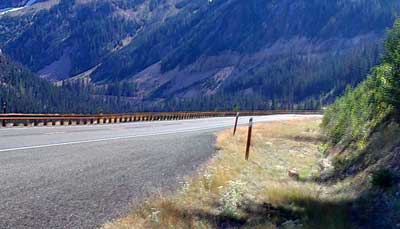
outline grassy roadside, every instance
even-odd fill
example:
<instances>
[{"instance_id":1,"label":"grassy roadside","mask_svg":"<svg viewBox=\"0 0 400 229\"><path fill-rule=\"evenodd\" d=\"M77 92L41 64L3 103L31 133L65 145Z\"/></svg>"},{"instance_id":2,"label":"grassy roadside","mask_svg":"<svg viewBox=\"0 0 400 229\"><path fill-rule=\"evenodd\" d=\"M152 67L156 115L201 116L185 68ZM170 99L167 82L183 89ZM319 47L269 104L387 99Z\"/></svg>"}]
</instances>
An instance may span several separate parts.
<instances>
[{"instance_id":1,"label":"grassy roadside","mask_svg":"<svg viewBox=\"0 0 400 229\"><path fill-rule=\"evenodd\" d=\"M124 218L104 225L104 229L123 228L196 228L239 227L274 228L278 227L289 228L297 227L310 228L348 228L347 207L348 196L338 191L338 187L325 185L315 182L312 178L319 175L321 169L320 162L322 156L320 145L322 141L319 130L320 118L301 118L292 120L255 125L251 153L249 162L244 161L244 151L246 139L246 128L239 128L237 135L233 137L230 129L218 134L216 147L219 153L195 176L188 178L184 185L177 193L167 196L159 196L150 200ZM296 170L299 174L299 180L288 177L288 170Z\"/></svg>"}]
</instances>

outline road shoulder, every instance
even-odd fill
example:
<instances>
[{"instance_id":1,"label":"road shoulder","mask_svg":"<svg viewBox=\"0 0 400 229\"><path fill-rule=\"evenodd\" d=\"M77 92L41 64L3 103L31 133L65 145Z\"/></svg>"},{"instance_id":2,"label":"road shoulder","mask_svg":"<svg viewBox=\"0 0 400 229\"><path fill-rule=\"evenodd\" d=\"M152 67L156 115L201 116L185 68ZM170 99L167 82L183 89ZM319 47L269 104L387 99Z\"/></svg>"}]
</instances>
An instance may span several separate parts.
<instances>
[{"instance_id":1,"label":"road shoulder","mask_svg":"<svg viewBox=\"0 0 400 229\"><path fill-rule=\"evenodd\" d=\"M187 178L181 189L172 195L152 197L144 204L125 217L104 225L105 229L118 228L145 227L155 228L164 227L184 228L191 227L252 227L257 226L264 227L309 226L336 226L347 222L344 206L330 195L329 199L323 195L330 189L312 180L320 173L320 162L322 155L319 149L321 141L319 130L320 118L297 118L290 120L260 124L255 126L249 162L244 160L244 154L247 131L246 127L241 127L234 138L230 130L225 130L217 135L217 145L218 153L197 175ZM330 214L322 215L317 213L328 210ZM290 177L288 171L298 175Z\"/></svg>"}]
</instances>

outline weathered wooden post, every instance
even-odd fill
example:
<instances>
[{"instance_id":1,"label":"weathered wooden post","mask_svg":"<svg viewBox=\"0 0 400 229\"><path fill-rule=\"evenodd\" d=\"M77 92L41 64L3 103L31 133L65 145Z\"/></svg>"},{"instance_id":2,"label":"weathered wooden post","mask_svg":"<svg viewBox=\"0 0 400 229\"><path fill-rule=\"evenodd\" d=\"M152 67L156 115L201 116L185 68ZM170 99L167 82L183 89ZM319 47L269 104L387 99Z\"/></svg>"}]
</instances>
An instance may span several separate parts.
<instances>
[{"instance_id":1,"label":"weathered wooden post","mask_svg":"<svg viewBox=\"0 0 400 229\"><path fill-rule=\"evenodd\" d=\"M234 137L237 129L237 128L239 116L239 112L237 112L234 126L233 135Z\"/></svg>"},{"instance_id":2,"label":"weathered wooden post","mask_svg":"<svg viewBox=\"0 0 400 229\"><path fill-rule=\"evenodd\" d=\"M250 149L251 141L252 132L253 118L250 118L249 122L248 135L246 148L246 152L245 159L248 160L249 158Z\"/></svg>"}]
</instances>

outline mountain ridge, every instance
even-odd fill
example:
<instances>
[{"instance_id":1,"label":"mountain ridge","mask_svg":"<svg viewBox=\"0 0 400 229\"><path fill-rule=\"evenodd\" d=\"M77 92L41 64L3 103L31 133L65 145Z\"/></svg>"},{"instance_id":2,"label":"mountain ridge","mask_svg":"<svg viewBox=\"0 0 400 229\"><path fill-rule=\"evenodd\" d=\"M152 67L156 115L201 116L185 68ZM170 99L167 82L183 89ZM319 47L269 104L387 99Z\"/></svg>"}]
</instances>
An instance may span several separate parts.
<instances>
[{"instance_id":1,"label":"mountain ridge","mask_svg":"<svg viewBox=\"0 0 400 229\"><path fill-rule=\"evenodd\" d=\"M53 81L64 80L85 73L85 81L94 87L101 88L124 82L135 85L135 96L126 98L135 104L144 103L154 104L205 99L232 98L230 102L246 106L240 99L245 96L258 98L259 108L271 108L273 102L285 105L320 101L330 102L334 96L342 93L347 84L356 86L373 66L379 62L381 50L387 27L391 26L400 11L400 3L394 0L372 1L363 0L351 1L311 1L299 0L295 1L231 0L222 1L184 0L124 1L64 1L47 11L42 11L32 16L0 18L0 34L11 35L1 27L6 23L18 23L9 31L19 30L18 21L33 22L32 26L7 41L0 42L0 46L13 58ZM57 28L52 31L57 20L71 30ZM58 73L52 69L60 70L70 62L71 68Z\"/></svg>"}]
</instances>

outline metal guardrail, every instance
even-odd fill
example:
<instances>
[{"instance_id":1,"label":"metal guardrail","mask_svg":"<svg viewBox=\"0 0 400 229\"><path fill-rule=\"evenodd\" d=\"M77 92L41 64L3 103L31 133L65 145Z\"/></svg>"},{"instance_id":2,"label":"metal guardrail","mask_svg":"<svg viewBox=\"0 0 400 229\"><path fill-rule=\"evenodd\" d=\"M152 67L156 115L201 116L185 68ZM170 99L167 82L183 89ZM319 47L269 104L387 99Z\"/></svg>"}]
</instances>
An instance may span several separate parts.
<instances>
[{"instance_id":1,"label":"metal guardrail","mask_svg":"<svg viewBox=\"0 0 400 229\"><path fill-rule=\"evenodd\" d=\"M80 125L91 125L100 124L119 123L134 122L151 121L174 120L196 119L200 118L219 117L232 117L236 116L237 112L161 112L159 113L142 113L120 114L99 114L93 115L71 114L0 114L0 127L29 126L57 126ZM321 114L321 111L292 111L278 110L276 111L244 111L240 112L240 116L256 116L280 114Z\"/></svg>"}]
</instances>

